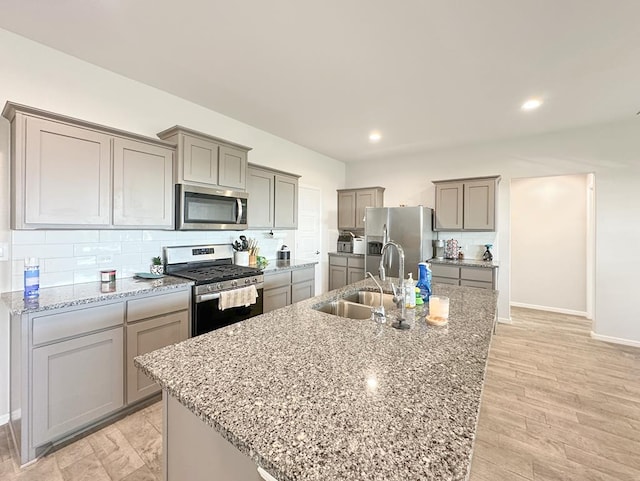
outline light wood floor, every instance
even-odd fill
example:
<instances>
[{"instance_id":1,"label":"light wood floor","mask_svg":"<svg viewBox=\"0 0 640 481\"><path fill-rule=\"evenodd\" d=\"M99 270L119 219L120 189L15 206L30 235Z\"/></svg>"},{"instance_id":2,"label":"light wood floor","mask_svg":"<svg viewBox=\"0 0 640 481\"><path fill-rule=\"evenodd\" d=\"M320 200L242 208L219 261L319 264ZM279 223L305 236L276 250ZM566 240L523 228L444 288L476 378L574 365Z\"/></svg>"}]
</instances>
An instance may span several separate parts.
<instances>
[{"instance_id":1,"label":"light wood floor","mask_svg":"<svg viewBox=\"0 0 640 481\"><path fill-rule=\"evenodd\" d=\"M592 340L589 335L592 323L579 317L516 308L512 310L513 325L499 325L491 347L471 470L470 481L626 481L640 481L640 349L614 345ZM0 480L77 481L160 481L161 425L161 403L157 403L48 456L26 469L19 470L9 450L7 426L0 427Z\"/></svg>"}]
</instances>

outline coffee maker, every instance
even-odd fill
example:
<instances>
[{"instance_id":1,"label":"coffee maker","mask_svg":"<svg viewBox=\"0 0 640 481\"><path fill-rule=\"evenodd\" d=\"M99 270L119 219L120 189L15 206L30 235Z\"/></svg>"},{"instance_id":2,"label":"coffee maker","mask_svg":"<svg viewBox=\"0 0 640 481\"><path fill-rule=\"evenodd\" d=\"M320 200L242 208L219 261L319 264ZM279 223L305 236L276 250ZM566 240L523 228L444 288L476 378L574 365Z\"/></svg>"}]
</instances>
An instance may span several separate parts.
<instances>
[{"instance_id":1,"label":"coffee maker","mask_svg":"<svg viewBox=\"0 0 640 481\"><path fill-rule=\"evenodd\" d=\"M434 253L434 257L439 260L440 260L444 259L445 251L445 244L444 240L435 240L433 241Z\"/></svg>"}]
</instances>

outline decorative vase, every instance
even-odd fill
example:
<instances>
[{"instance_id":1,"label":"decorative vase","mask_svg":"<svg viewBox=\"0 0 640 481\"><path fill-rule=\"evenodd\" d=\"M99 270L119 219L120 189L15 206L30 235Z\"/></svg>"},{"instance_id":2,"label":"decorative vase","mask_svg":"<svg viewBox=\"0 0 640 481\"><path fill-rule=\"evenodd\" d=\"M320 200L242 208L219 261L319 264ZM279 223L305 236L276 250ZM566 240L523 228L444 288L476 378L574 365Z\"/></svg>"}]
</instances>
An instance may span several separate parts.
<instances>
[{"instance_id":1,"label":"decorative vase","mask_svg":"<svg viewBox=\"0 0 640 481\"><path fill-rule=\"evenodd\" d=\"M152 274L159 275L163 275L164 273L164 266L162 265L151 265L150 268L150 273Z\"/></svg>"}]
</instances>

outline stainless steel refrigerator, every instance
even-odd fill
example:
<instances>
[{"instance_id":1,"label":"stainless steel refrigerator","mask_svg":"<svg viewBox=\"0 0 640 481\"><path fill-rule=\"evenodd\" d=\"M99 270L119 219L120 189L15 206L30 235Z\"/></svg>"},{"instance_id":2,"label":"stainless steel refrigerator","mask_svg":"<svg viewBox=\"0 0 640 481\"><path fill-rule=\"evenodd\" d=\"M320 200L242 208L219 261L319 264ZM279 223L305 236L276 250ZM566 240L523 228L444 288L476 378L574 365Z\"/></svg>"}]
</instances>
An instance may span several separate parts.
<instances>
[{"instance_id":1,"label":"stainless steel refrigerator","mask_svg":"<svg viewBox=\"0 0 640 481\"><path fill-rule=\"evenodd\" d=\"M398 207L366 208L365 213L365 240L366 244L365 259L365 269L377 276L381 257L380 252L385 242L392 240L401 245L405 255L405 280L412 271L414 280L418 280L418 263L432 258L434 233L432 229L433 225L433 213L432 209L420 206ZM399 277L399 258L396 250L390 247L385 254L384 265L387 276Z\"/></svg>"}]
</instances>

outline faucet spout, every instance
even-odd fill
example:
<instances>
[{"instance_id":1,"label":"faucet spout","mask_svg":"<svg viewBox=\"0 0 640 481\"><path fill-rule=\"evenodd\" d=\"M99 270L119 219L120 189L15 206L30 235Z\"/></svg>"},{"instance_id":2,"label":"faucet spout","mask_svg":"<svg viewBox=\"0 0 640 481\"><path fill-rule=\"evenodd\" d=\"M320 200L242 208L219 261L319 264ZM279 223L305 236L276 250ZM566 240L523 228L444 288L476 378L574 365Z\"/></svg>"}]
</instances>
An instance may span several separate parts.
<instances>
[{"instance_id":1,"label":"faucet spout","mask_svg":"<svg viewBox=\"0 0 640 481\"><path fill-rule=\"evenodd\" d=\"M383 302L384 292L382 287L377 281L371 272L367 272L366 274L371 277L373 281L379 289L380 293L380 305L376 308L372 308L372 313L375 321L381 323L386 322L386 315L384 306Z\"/></svg>"}]
</instances>

